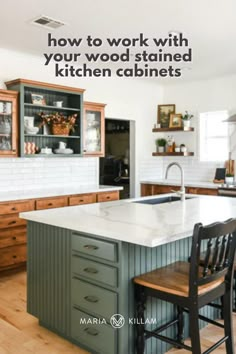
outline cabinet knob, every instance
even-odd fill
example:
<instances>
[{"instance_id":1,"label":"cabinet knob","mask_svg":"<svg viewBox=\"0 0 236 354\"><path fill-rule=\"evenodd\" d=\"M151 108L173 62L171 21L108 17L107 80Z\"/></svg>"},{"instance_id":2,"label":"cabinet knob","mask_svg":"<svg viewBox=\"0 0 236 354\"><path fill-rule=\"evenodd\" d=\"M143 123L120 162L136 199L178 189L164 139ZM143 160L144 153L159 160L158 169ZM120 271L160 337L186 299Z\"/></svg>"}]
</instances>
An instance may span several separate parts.
<instances>
[{"instance_id":1,"label":"cabinet knob","mask_svg":"<svg viewBox=\"0 0 236 354\"><path fill-rule=\"evenodd\" d=\"M106 199L110 199L110 196L107 196Z\"/></svg>"},{"instance_id":2,"label":"cabinet knob","mask_svg":"<svg viewBox=\"0 0 236 354\"><path fill-rule=\"evenodd\" d=\"M16 224L16 221L14 220L10 222L7 224L10 225Z\"/></svg>"},{"instance_id":3,"label":"cabinet knob","mask_svg":"<svg viewBox=\"0 0 236 354\"><path fill-rule=\"evenodd\" d=\"M16 237L14 236L13 235L12 240L16 240Z\"/></svg>"},{"instance_id":4,"label":"cabinet knob","mask_svg":"<svg viewBox=\"0 0 236 354\"><path fill-rule=\"evenodd\" d=\"M99 247L92 245L84 245L84 248L90 250L95 250L99 249Z\"/></svg>"},{"instance_id":5,"label":"cabinet knob","mask_svg":"<svg viewBox=\"0 0 236 354\"><path fill-rule=\"evenodd\" d=\"M53 203L48 203L48 206L53 206Z\"/></svg>"},{"instance_id":6,"label":"cabinet knob","mask_svg":"<svg viewBox=\"0 0 236 354\"><path fill-rule=\"evenodd\" d=\"M11 211L12 210L13 211L17 211L17 208L16 207L12 207Z\"/></svg>"},{"instance_id":7,"label":"cabinet knob","mask_svg":"<svg viewBox=\"0 0 236 354\"><path fill-rule=\"evenodd\" d=\"M84 299L89 302L94 303L96 303L100 300L95 296L85 296Z\"/></svg>"},{"instance_id":8,"label":"cabinet knob","mask_svg":"<svg viewBox=\"0 0 236 354\"><path fill-rule=\"evenodd\" d=\"M84 200L82 199L80 200L78 201L80 202L84 202Z\"/></svg>"},{"instance_id":9,"label":"cabinet knob","mask_svg":"<svg viewBox=\"0 0 236 354\"><path fill-rule=\"evenodd\" d=\"M17 255L15 255L11 256L15 259L17 258Z\"/></svg>"},{"instance_id":10,"label":"cabinet knob","mask_svg":"<svg viewBox=\"0 0 236 354\"><path fill-rule=\"evenodd\" d=\"M99 271L97 269L90 267L86 267L88 268L84 268L84 272L86 272L92 274L97 274Z\"/></svg>"},{"instance_id":11,"label":"cabinet knob","mask_svg":"<svg viewBox=\"0 0 236 354\"><path fill-rule=\"evenodd\" d=\"M88 327L89 328L85 328L84 331L88 334L93 336L97 336L99 333L100 332L96 330L96 329Z\"/></svg>"}]
</instances>

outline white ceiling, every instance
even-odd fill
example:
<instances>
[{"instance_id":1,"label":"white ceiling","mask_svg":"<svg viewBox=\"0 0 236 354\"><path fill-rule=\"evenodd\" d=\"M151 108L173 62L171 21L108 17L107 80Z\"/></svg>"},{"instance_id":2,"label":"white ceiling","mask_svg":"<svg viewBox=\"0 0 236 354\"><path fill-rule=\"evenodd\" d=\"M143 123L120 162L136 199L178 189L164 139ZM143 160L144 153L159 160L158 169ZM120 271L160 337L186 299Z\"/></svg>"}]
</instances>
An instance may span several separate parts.
<instances>
[{"instance_id":1,"label":"white ceiling","mask_svg":"<svg viewBox=\"0 0 236 354\"><path fill-rule=\"evenodd\" d=\"M137 37L141 31L148 38L166 36L170 30L179 30L188 38L193 49L193 63L180 65L193 68L183 72L183 80L203 79L232 74L236 74L236 4L235 0L121 0L117 1L111 0L21 0L9 0L1 1L0 24L0 47L8 48L42 56L45 51L50 52L47 46L47 40L48 30L30 24L31 20L40 15L45 15L65 22L67 25L59 29L50 32L57 38L66 37L86 38L88 34L104 39L108 37ZM101 50L106 52L110 49L102 46ZM68 51L69 47L65 49L59 51Z\"/></svg>"}]
</instances>

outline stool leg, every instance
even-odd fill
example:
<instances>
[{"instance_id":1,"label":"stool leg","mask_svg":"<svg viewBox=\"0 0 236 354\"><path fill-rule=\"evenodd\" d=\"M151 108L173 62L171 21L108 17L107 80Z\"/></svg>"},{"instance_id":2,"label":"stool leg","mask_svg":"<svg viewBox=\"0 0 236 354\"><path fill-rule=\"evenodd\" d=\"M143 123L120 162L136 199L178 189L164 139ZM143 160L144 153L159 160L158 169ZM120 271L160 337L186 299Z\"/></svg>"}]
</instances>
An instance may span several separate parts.
<instances>
[{"instance_id":1,"label":"stool leg","mask_svg":"<svg viewBox=\"0 0 236 354\"><path fill-rule=\"evenodd\" d=\"M224 313L224 324L225 336L228 336L228 339L226 341L226 353L229 354L234 354L234 347L232 335L232 314L231 316L232 310L232 300L230 292L230 289L227 289L224 296L224 305L223 309Z\"/></svg>"},{"instance_id":2,"label":"stool leg","mask_svg":"<svg viewBox=\"0 0 236 354\"><path fill-rule=\"evenodd\" d=\"M233 296L232 294L234 301L233 311L236 312L236 272L234 272L234 281L233 292Z\"/></svg>"},{"instance_id":3,"label":"stool leg","mask_svg":"<svg viewBox=\"0 0 236 354\"><path fill-rule=\"evenodd\" d=\"M177 310L178 314L177 313L178 318L177 331L178 329L177 336L177 340L181 343L185 342L184 341L184 320L183 309L179 306L177 306Z\"/></svg>"},{"instance_id":4,"label":"stool leg","mask_svg":"<svg viewBox=\"0 0 236 354\"><path fill-rule=\"evenodd\" d=\"M198 312L198 307L195 305L189 309L189 322L190 334L192 350L192 354L201 354L200 335L199 329Z\"/></svg>"},{"instance_id":5,"label":"stool leg","mask_svg":"<svg viewBox=\"0 0 236 354\"><path fill-rule=\"evenodd\" d=\"M139 354L144 354L145 348L145 339L144 335L145 327L145 321L144 316L145 304L146 298L144 288L141 286L136 285L135 291L136 295L136 316L137 320L136 329L137 334L136 341L136 353Z\"/></svg>"}]
</instances>

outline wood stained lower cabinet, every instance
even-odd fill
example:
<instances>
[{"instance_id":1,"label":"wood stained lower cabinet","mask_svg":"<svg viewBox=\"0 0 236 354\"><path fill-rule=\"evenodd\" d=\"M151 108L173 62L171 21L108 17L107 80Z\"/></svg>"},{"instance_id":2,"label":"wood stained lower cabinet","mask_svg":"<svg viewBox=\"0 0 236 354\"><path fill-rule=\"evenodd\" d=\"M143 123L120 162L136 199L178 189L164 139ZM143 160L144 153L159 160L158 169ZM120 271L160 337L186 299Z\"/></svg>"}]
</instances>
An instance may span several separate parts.
<instances>
[{"instance_id":1,"label":"wood stained lower cabinet","mask_svg":"<svg viewBox=\"0 0 236 354\"><path fill-rule=\"evenodd\" d=\"M159 194L171 193L174 190L180 190L180 185L178 186L158 185L159 184L141 184L141 196L149 196ZM218 191L217 189L209 188L187 187L186 188L186 193L193 194L212 195L218 196Z\"/></svg>"}]
</instances>

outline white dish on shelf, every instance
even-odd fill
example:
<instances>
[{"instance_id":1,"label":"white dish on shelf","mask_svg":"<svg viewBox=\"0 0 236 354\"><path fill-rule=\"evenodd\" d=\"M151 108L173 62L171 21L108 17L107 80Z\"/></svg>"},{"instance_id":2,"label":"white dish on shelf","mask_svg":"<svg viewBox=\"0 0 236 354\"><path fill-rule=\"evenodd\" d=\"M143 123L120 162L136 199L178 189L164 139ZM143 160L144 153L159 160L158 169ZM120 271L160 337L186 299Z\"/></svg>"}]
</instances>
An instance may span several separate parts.
<instances>
[{"instance_id":1,"label":"white dish on shelf","mask_svg":"<svg viewBox=\"0 0 236 354\"><path fill-rule=\"evenodd\" d=\"M73 150L69 148L64 148L66 149L56 149L53 151L57 154L73 154L74 151Z\"/></svg>"}]
</instances>

